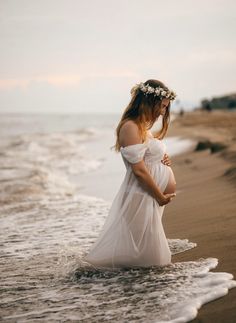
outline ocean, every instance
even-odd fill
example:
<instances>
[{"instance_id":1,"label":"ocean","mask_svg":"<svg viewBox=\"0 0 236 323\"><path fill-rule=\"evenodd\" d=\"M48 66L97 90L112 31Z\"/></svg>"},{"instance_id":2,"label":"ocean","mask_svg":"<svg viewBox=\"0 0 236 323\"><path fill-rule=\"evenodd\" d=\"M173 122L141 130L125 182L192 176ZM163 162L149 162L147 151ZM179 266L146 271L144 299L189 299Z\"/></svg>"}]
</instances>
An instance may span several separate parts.
<instances>
[{"instance_id":1,"label":"ocean","mask_svg":"<svg viewBox=\"0 0 236 323\"><path fill-rule=\"evenodd\" d=\"M1 213L0 220L1 234L0 238L1 252L0 264L1 280L0 318L4 322L68 322L72 321L91 322L109 321L120 322L187 322L195 317L198 309L203 304L226 294L228 289L236 286L231 274L213 272L209 271L216 267L218 262L216 258L203 258L193 261L174 263L163 268L153 267L148 268L111 270L89 270L83 267L82 258L96 239L108 213L111 204L125 175L125 167L120 155L110 148L115 144L115 129L120 115L66 115L2 114L0 121L0 171L1 190L0 197ZM195 143L185 138L175 137L164 138L170 157L193 147ZM197 247L196 242L177 238L168 240L173 255Z\"/></svg>"}]
</instances>

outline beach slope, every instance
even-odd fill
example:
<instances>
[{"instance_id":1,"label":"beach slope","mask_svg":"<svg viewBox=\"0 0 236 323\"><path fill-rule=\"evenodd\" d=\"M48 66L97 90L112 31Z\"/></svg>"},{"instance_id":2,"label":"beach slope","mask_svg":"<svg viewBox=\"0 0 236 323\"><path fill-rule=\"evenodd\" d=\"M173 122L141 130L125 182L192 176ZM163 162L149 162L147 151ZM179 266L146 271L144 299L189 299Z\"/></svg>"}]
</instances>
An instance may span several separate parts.
<instances>
[{"instance_id":1,"label":"beach slope","mask_svg":"<svg viewBox=\"0 0 236 323\"><path fill-rule=\"evenodd\" d=\"M232 273L236 279L236 236L235 232L236 226L236 129L236 113L228 111L193 111L177 117L170 125L167 136L179 136L196 140L196 144L192 150L173 157L171 166L175 174L177 185L177 196L167 207L163 221L167 238L186 238L197 243L197 247L188 251L173 256L172 261L189 261L201 258L213 257L218 258L218 266L212 271L218 271ZM236 322L236 288L229 291L228 295L204 305L199 311L197 318L191 321L195 323L224 322L231 323ZM196 146L199 150L195 151Z\"/></svg>"}]
</instances>

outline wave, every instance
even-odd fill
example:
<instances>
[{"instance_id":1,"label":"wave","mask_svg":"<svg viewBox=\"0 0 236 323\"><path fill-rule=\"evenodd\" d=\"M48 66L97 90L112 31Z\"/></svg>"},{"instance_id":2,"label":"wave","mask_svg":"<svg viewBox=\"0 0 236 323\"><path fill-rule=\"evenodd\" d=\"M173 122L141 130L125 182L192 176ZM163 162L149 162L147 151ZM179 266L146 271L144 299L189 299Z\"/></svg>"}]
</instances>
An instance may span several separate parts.
<instances>
[{"instance_id":1,"label":"wave","mask_svg":"<svg viewBox=\"0 0 236 323\"><path fill-rule=\"evenodd\" d=\"M83 173L89 172L96 169L101 166L103 159L92 155L87 152L86 147L83 143L98 135L98 130L89 128L75 132L69 133L33 134L24 134L7 138L3 138L0 143L0 162L1 176L0 180L2 188L2 193L0 197L2 204L6 204L19 201L45 199L73 195L76 189L76 185L69 180L70 175L74 176Z\"/></svg>"}]
</instances>

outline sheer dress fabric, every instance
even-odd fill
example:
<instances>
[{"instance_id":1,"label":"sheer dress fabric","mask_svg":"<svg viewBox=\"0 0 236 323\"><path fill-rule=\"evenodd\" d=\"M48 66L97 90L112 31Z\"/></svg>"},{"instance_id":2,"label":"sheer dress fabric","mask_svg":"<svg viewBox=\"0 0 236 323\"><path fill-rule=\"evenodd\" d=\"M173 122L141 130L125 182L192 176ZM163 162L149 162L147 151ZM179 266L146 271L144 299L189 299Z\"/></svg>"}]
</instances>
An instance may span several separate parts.
<instances>
[{"instance_id":1,"label":"sheer dress fabric","mask_svg":"<svg viewBox=\"0 0 236 323\"><path fill-rule=\"evenodd\" d=\"M126 168L126 173L123 181L110 207L107 217L99 235L84 260L96 267L107 267L111 268L130 267L164 266L171 263L171 253L163 227L162 222L162 217L165 206L160 206L156 200L142 187L136 176L132 171L131 164L139 162L143 159L151 175L162 192L165 190L172 171L170 167L162 163L161 161L166 150L165 144L160 140L153 137L148 137L144 143L130 145L125 147L121 147L121 155Z\"/></svg>"}]
</instances>

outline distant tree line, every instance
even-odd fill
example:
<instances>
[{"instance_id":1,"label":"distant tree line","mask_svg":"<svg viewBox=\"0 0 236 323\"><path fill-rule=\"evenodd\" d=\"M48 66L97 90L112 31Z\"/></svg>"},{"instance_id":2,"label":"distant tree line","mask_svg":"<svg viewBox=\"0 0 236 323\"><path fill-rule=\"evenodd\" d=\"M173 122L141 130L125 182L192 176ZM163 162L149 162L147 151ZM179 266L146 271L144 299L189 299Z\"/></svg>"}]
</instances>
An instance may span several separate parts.
<instances>
[{"instance_id":1,"label":"distant tree line","mask_svg":"<svg viewBox=\"0 0 236 323\"><path fill-rule=\"evenodd\" d=\"M234 93L232 94L219 97L214 97L210 100L206 99L201 100L201 109L207 110L209 111L215 109L235 109L236 107L236 93Z\"/></svg>"}]
</instances>

